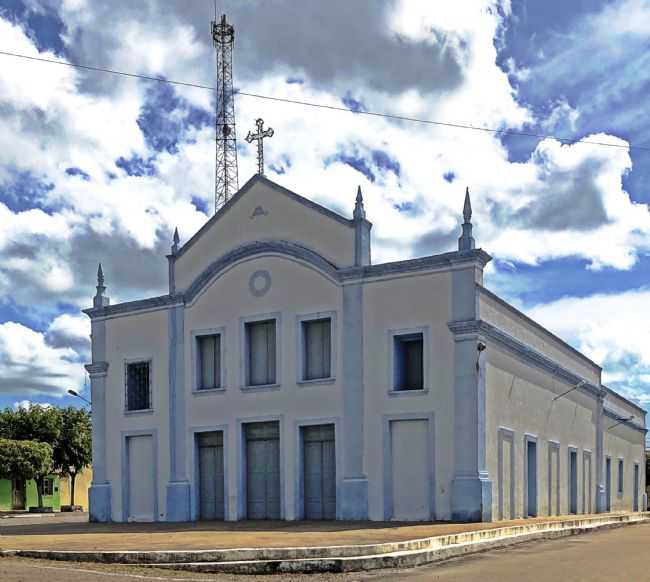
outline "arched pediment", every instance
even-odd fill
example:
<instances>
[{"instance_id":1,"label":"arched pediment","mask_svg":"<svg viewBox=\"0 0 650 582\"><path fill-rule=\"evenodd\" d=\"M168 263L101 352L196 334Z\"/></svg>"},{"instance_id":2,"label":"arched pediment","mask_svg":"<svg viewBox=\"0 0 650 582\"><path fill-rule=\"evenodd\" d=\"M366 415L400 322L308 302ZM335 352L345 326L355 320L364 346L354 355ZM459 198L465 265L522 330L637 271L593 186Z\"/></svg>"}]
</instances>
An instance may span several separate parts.
<instances>
[{"instance_id":1,"label":"arched pediment","mask_svg":"<svg viewBox=\"0 0 650 582\"><path fill-rule=\"evenodd\" d=\"M209 283L234 264L246 259L270 254L284 256L306 264L314 269L330 280L336 282L340 279L339 273L336 267L316 252L301 245L288 241L257 241L242 245L232 250L215 260L205 269L200 274L183 293L186 302L192 302Z\"/></svg>"}]
</instances>

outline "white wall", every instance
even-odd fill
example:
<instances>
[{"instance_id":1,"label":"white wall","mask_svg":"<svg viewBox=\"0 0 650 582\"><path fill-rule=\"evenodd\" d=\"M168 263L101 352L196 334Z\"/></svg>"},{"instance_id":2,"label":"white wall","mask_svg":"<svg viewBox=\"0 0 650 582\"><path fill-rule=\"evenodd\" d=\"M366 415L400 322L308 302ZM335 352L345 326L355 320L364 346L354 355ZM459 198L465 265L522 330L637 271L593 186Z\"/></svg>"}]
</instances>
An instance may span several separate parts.
<instances>
[{"instance_id":1,"label":"white wall","mask_svg":"<svg viewBox=\"0 0 650 582\"><path fill-rule=\"evenodd\" d=\"M112 485L112 514L115 521L122 521L122 487L127 476L122 475L123 449L123 432L147 431L154 428L157 437L158 507L158 519L165 519L165 487L169 473L169 419L168 396L169 391L168 368L168 310L161 309L155 311L108 319L106 323L106 359L109 363L106 385L106 426L107 475ZM139 412L125 413L125 361L151 359L151 387L153 412Z\"/></svg>"},{"instance_id":2,"label":"white wall","mask_svg":"<svg viewBox=\"0 0 650 582\"><path fill-rule=\"evenodd\" d=\"M175 274L177 290L181 291L187 288L200 273L213 261L227 252L247 242L271 240L292 241L315 250L332 263L341 266L354 265L354 227L335 220L291 199L266 183L258 182L229 208L226 212L207 225L206 230L177 258ZM254 217L254 211L259 205L266 213ZM354 198L350 197L350 210L354 204Z\"/></svg>"}]
</instances>

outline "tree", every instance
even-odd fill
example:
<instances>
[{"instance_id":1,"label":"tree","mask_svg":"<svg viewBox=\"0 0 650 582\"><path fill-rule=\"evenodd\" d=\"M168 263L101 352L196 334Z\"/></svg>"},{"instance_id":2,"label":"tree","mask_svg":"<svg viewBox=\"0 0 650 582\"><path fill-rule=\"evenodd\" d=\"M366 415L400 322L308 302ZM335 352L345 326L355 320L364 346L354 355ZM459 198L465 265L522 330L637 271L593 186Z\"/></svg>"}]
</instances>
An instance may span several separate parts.
<instances>
[{"instance_id":1,"label":"tree","mask_svg":"<svg viewBox=\"0 0 650 582\"><path fill-rule=\"evenodd\" d=\"M16 410L6 409L0 413L0 438L8 439L16 441L34 441L38 443L47 444L52 455L52 447L58 443L61 431L62 417L60 409L33 404L28 407ZM32 477L24 477L36 480L39 507L42 507L43 482L46 476L52 469L52 459L50 455L50 465L45 473L39 473Z\"/></svg>"},{"instance_id":2,"label":"tree","mask_svg":"<svg viewBox=\"0 0 650 582\"><path fill-rule=\"evenodd\" d=\"M52 468L53 454L52 447L46 443L24 440L0 439L0 478L35 480L37 484L38 502L39 507L43 507L42 498L42 487L43 481Z\"/></svg>"},{"instance_id":3,"label":"tree","mask_svg":"<svg viewBox=\"0 0 650 582\"><path fill-rule=\"evenodd\" d=\"M92 454L91 419L87 410L70 407L60 409L61 425L59 437L54 446L54 469L63 476L69 476L71 484L71 505L75 506L75 481L78 473L91 464Z\"/></svg>"}]
</instances>

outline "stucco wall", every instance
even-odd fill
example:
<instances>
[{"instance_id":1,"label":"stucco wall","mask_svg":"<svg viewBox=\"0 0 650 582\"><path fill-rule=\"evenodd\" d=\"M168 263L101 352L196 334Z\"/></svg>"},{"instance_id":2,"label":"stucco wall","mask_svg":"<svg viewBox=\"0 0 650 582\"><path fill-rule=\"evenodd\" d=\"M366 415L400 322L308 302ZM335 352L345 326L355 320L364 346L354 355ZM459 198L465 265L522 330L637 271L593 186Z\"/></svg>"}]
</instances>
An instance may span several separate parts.
<instances>
[{"instance_id":1,"label":"stucco wall","mask_svg":"<svg viewBox=\"0 0 650 582\"><path fill-rule=\"evenodd\" d=\"M328 421L341 418L341 288L310 267L285 257L260 257L239 263L216 279L196 301L185 310L185 384L188 437L186 443L186 469L192 484L193 507L196 511L196 476L191 470L194 465L194 439L192 430L213 428L226 429L225 451L228 470L227 515L232 519L242 511L243 493L240 489L241 422L258 418L277 419L281 422L282 477L284 485L284 516L291 520L296 514L298 420L322 418ZM242 318L264 314L279 314L280 318L276 339L280 360L277 388L243 389ZM308 384L298 384L298 316L316 313L334 315L333 344L335 351L333 366L334 381ZM225 384L221 392L193 392L196 356L192 333L215 329L223 333L222 347L225 351ZM251 276L261 270L268 272L271 284L267 293L258 298L248 290ZM337 434L337 457L342 453L342 442Z\"/></svg>"},{"instance_id":2,"label":"stucco wall","mask_svg":"<svg viewBox=\"0 0 650 582\"><path fill-rule=\"evenodd\" d=\"M600 383L600 368L557 338L502 301L486 290L478 286L479 314L480 318L533 348L576 374L597 385Z\"/></svg>"},{"instance_id":3,"label":"stucco wall","mask_svg":"<svg viewBox=\"0 0 650 582\"><path fill-rule=\"evenodd\" d=\"M398 418L410 415L432 416L434 425L434 437L431 445L434 449L435 513L438 519L450 519L450 482L453 474L454 444L450 436L454 432L453 370L454 342L447 325L451 317L451 302L452 276L450 271L365 284L363 289L364 327L365 417L366 470L369 481L369 510L371 519L384 520L385 474L390 474L390 468L384 466L385 459L384 426L387 417ZM390 365L393 357L391 331L419 330L425 328L425 392L394 392Z\"/></svg>"},{"instance_id":4,"label":"stucco wall","mask_svg":"<svg viewBox=\"0 0 650 582\"><path fill-rule=\"evenodd\" d=\"M165 484L169 474L169 420L168 397L169 388L168 371L168 312L164 309L112 318L106 321L106 359L109 363L106 381L106 406L107 428L106 434L107 474L112 486L111 505L113 520L122 521L122 488L126 478L122 473L124 433L128 431L147 431L152 429L156 431L158 443L158 488L154 493L158 495L160 512L159 519L164 519ZM125 412L125 369L126 361L151 360L151 394L153 411L149 412Z\"/></svg>"},{"instance_id":5,"label":"stucco wall","mask_svg":"<svg viewBox=\"0 0 650 582\"><path fill-rule=\"evenodd\" d=\"M634 462L639 464L639 486L638 493L640 497L645 490L645 435L641 432L622 424L617 425L618 421L606 415L604 425L604 455L611 458L611 511L631 510L633 505L633 492ZM622 493L619 492L619 484L618 463L620 458L624 460L623 471L624 471ZM639 508L642 509L642 502L639 498Z\"/></svg>"},{"instance_id":6,"label":"stucco wall","mask_svg":"<svg viewBox=\"0 0 650 582\"><path fill-rule=\"evenodd\" d=\"M578 509L582 507L583 451L592 451L592 478L593 500L595 505L596 472L596 421L597 401L595 397L581 390L574 391L566 396L554 401L554 397L572 387L559 381L550 373L538 369L519 359L492 342L486 351L487 397L487 454L488 470L493 483L493 519L499 518L499 430L513 431L515 479L514 496L515 516L521 518L524 514L524 459L525 436L529 434L537 438L538 515L549 515L548 458L550 440L559 443L560 475L560 513L568 513L569 446L576 447L578 454Z\"/></svg>"},{"instance_id":7,"label":"stucco wall","mask_svg":"<svg viewBox=\"0 0 650 582\"><path fill-rule=\"evenodd\" d=\"M187 249L183 249L176 262L175 272L176 286L179 291L186 289L199 274L214 260L234 248L248 242L271 240L284 240L293 241L318 251L324 258L339 266L348 266L354 264L354 227L331 218L297 202L265 182L258 182L210 225L205 230ZM265 213L254 214L257 207L261 207ZM355 202L351 196L350 211Z\"/></svg>"}]
</instances>

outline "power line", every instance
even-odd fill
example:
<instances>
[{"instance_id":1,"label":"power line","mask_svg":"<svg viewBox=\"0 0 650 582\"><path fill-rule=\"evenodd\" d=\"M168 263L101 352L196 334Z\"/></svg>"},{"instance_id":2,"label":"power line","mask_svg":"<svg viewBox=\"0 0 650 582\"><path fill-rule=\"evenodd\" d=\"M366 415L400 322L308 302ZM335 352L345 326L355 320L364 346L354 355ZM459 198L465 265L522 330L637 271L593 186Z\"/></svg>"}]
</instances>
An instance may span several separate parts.
<instances>
[{"instance_id":1,"label":"power line","mask_svg":"<svg viewBox=\"0 0 650 582\"><path fill-rule=\"evenodd\" d=\"M583 139L577 140L552 134L542 134L506 129L489 128L466 124L425 119L364 110L353 110L349 108L279 97L241 91L236 91L237 95L254 98L349 113L438 126L486 132L490 133L542 139L551 138L561 142L577 143L630 150L650 151L650 146L628 145L616 144ZM32 56L4 51L0 51L0 55L60 65L123 76L187 87L216 91L216 87L211 86L156 77L99 67Z\"/></svg>"}]
</instances>

